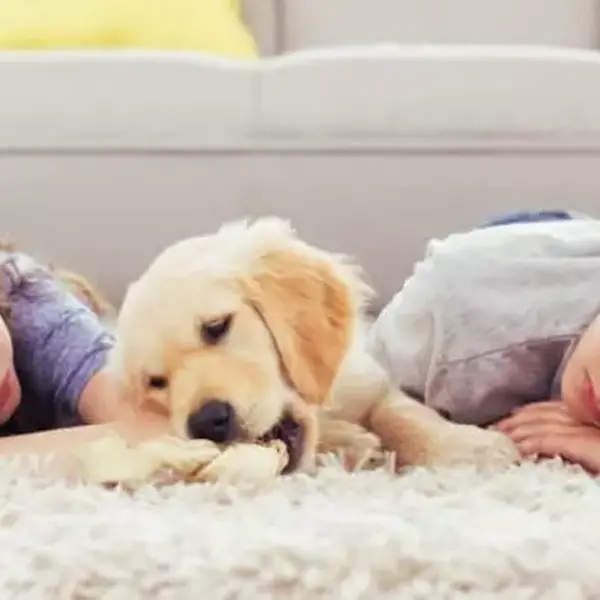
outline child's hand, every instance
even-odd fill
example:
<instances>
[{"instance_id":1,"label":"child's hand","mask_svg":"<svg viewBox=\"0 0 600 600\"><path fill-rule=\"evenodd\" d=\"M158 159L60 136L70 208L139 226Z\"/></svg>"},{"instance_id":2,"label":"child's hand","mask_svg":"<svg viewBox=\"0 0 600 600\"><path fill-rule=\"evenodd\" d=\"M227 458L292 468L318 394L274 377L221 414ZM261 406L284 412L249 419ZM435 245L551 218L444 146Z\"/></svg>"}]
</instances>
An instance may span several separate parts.
<instances>
[{"instance_id":1,"label":"child's hand","mask_svg":"<svg viewBox=\"0 0 600 600\"><path fill-rule=\"evenodd\" d=\"M512 415L498 422L495 427L510 437L522 454L527 457L533 456L552 457L557 455L571 462L579 464L587 470L596 474L600 472L600 429L594 426L583 424L572 416L563 401L558 400L534 403L515 410Z\"/></svg>"}]
</instances>

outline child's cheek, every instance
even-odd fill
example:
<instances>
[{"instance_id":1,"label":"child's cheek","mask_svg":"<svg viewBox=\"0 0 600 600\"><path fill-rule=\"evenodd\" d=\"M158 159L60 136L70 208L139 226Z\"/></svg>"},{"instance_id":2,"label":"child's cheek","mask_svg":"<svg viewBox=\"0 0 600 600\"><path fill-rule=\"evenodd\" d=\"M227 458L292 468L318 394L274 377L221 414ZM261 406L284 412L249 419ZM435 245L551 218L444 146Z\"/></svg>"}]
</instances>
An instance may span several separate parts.
<instances>
[{"instance_id":1,"label":"child's cheek","mask_svg":"<svg viewBox=\"0 0 600 600\"><path fill-rule=\"evenodd\" d=\"M582 422L600 425L600 331L597 326L588 330L581 339L568 360L561 380L561 395L563 400L567 405L572 415Z\"/></svg>"},{"instance_id":2,"label":"child's cheek","mask_svg":"<svg viewBox=\"0 0 600 600\"><path fill-rule=\"evenodd\" d=\"M0 318L0 423L7 421L13 414L20 402L21 396L21 389L15 371L13 361L13 350L10 335L4 321Z\"/></svg>"},{"instance_id":3,"label":"child's cheek","mask_svg":"<svg viewBox=\"0 0 600 600\"><path fill-rule=\"evenodd\" d=\"M13 349L11 337L7 327L3 319L0 317L0 374L9 367L8 366L13 364Z\"/></svg>"},{"instance_id":4,"label":"child's cheek","mask_svg":"<svg viewBox=\"0 0 600 600\"><path fill-rule=\"evenodd\" d=\"M561 385L561 399L564 401L568 408L570 413L579 420L582 420L584 416L582 412L580 403L577 401L578 397L576 390L577 387L574 382L574 369L568 364L563 374Z\"/></svg>"},{"instance_id":5,"label":"child's cheek","mask_svg":"<svg viewBox=\"0 0 600 600\"><path fill-rule=\"evenodd\" d=\"M5 423L14 413L20 403L21 397L21 388L15 372L12 366L6 370L5 375L0 384L0 424Z\"/></svg>"}]
</instances>

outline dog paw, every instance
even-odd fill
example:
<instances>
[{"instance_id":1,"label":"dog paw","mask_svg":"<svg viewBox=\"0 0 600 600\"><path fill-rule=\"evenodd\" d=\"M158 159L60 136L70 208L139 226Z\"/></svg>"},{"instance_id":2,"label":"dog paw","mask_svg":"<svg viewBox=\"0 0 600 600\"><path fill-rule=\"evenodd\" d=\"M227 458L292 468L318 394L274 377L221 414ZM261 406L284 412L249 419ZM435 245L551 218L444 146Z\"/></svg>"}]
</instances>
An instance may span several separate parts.
<instances>
[{"instance_id":1,"label":"dog paw","mask_svg":"<svg viewBox=\"0 0 600 600\"><path fill-rule=\"evenodd\" d=\"M380 438L376 435L359 425L339 420L330 420L322 424L318 449L319 455L336 455L347 470L354 470L358 468L368 468L372 461L378 459L382 450Z\"/></svg>"},{"instance_id":2,"label":"dog paw","mask_svg":"<svg viewBox=\"0 0 600 600\"><path fill-rule=\"evenodd\" d=\"M453 425L450 432L442 438L437 441L427 454L426 461L427 466L440 466L473 465L480 467L507 467L519 461L520 453L511 440L505 435L496 431L487 430L468 425Z\"/></svg>"},{"instance_id":3,"label":"dog paw","mask_svg":"<svg viewBox=\"0 0 600 600\"><path fill-rule=\"evenodd\" d=\"M359 425L352 423L339 420L332 420L322 427L320 433L319 448L319 452L324 453L341 451L350 452L354 454L361 454L365 452L379 450L381 447L381 442L378 436Z\"/></svg>"}]
</instances>

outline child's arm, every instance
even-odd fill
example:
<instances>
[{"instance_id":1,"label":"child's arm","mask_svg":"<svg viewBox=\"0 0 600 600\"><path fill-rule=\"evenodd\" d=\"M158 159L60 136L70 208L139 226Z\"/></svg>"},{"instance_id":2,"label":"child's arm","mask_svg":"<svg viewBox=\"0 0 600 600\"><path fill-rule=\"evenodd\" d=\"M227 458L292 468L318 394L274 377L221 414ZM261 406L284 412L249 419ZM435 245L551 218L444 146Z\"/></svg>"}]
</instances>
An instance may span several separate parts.
<instances>
[{"instance_id":1,"label":"child's arm","mask_svg":"<svg viewBox=\"0 0 600 600\"><path fill-rule=\"evenodd\" d=\"M77 476L79 472L79 464L76 459L76 454L79 449L88 444L109 435L116 433L129 443L134 444L164 434L166 429L166 420L153 421L142 418L141 420L72 427L27 434L4 437L0 437L0 456L26 456L35 455L52 457L53 463L67 476Z\"/></svg>"},{"instance_id":2,"label":"child's arm","mask_svg":"<svg viewBox=\"0 0 600 600\"><path fill-rule=\"evenodd\" d=\"M42 454L55 455L62 460L70 457L77 448L111 433L116 432L129 442L134 444L147 438L155 437L152 435L143 436L138 428L133 429L124 424L118 422L109 424L87 425L5 437L0 437L0 455Z\"/></svg>"}]
</instances>

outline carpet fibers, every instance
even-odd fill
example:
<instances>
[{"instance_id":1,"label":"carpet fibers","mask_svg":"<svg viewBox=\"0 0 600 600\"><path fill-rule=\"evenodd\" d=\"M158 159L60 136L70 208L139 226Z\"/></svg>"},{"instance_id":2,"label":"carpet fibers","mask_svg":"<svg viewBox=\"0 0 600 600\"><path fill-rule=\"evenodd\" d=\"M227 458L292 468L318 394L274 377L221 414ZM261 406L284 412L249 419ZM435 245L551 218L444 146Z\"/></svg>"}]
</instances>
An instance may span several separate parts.
<instances>
[{"instance_id":1,"label":"carpet fibers","mask_svg":"<svg viewBox=\"0 0 600 600\"><path fill-rule=\"evenodd\" d=\"M211 600L261 599L309 600L437 599L572 600L600 598L600 485L580 471L555 461L540 465L526 465L501 473L481 473L468 468L431 472L416 470L394 477L383 469L347 474L333 462L322 467L316 477L296 476L284 478L265 491L204 485L141 490L135 495L61 482L44 466L25 467L15 462L0 463L0 599Z\"/></svg>"}]
</instances>

